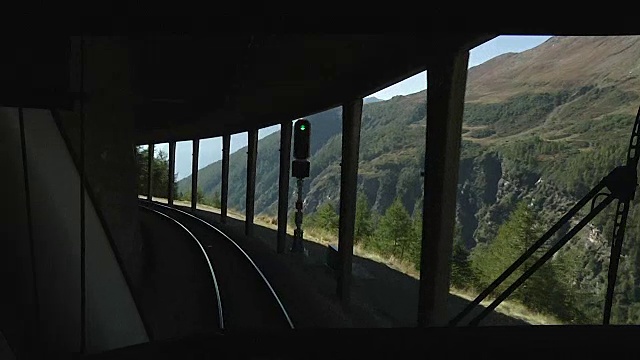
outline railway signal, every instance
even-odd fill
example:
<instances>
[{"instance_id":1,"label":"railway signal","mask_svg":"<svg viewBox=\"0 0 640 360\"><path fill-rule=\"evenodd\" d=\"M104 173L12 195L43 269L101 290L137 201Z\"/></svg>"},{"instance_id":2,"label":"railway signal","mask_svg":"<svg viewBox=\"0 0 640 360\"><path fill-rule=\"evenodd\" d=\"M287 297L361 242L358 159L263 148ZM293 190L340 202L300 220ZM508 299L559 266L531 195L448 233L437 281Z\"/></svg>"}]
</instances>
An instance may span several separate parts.
<instances>
[{"instance_id":1,"label":"railway signal","mask_svg":"<svg viewBox=\"0 0 640 360\"><path fill-rule=\"evenodd\" d=\"M307 160L310 155L310 140L311 126L309 121L305 119L301 119L296 121L294 128L294 158L298 160Z\"/></svg>"},{"instance_id":2,"label":"railway signal","mask_svg":"<svg viewBox=\"0 0 640 360\"><path fill-rule=\"evenodd\" d=\"M310 169L310 163L308 159L310 156L310 145L311 125L309 121L305 119L300 119L295 122L294 129L294 159L292 163L292 177L297 178L297 195L295 220L296 228L294 231L294 237L291 252L298 253L304 253L302 222L303 218L303 199L302 195L303 187L303 179L309 177Z\"/></svg>"}]
</instances>

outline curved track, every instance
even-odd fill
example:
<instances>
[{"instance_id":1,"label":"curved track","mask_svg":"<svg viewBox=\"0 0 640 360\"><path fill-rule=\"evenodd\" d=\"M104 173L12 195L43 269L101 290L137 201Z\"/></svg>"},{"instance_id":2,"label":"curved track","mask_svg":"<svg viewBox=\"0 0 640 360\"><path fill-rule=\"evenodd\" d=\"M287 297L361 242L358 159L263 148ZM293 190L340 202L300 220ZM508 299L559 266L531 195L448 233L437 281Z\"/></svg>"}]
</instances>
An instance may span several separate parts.
<instances>
[{"instance_id":1,"label":"curved track","mask_svg":"<svg viewBox=\"0 0 640 360\"><path fill-rule=\"evenodd\" d=\"M184 226L199 241L211 262L212 267L217 279L221 300L224 305L222 309L226 329L292 329L294 326L282 303L266 278L253 261L239 245L216 227L205 221L181 210L161 204L140 200L141 203L154 209Z\"/></svg>"},{"instance_id":2,"label":"curved track","mask_svg":"<svg viewBox=\"0 0 640 360\"><path fill-rule=\"evenodd\" d=\"M202 245L190 231L176 221L160 212L141 205L140 219L142 235L144 240L145 258L139 293L144 305L141 310L145 312L149 323L150 339L155 340L167 339L221 330L225 328L217 278L213 271L210 261Z\"/></svg>"}]
</instances>

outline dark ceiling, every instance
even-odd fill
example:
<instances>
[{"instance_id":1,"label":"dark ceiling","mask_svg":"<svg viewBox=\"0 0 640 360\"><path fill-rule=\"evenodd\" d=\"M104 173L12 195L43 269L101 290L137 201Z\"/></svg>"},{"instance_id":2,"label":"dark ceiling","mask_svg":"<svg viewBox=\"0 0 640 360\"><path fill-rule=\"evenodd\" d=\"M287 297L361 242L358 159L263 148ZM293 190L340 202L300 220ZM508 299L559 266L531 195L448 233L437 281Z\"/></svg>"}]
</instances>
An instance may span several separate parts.
<instances>
[{"instance_id":1,"label":"dark ceiling","mask_svg":"<svg viewBox=\"0 0 640 360\"><path fill-rule=\"evenodd\" d=\"M121 37L130 55L136 99L134 103L136 143L176 141L210 137L264 127L305 116L337 106L347 101L365 96L426 69L432 58L438 54L460 48L471 48L492 37L485 34L457 34L446 36L439 34L396 33L392 34L273 33L245 32L208 33L204 35L144 34ZM72 108L77 98L70 89L71 39L67 36L41 36L16 39L7 36L1 39L8 55L0 59L0 75L4 81L0 85L0 105L46 108Z\"/></svg>"},{"instance_id":2,"label":"dark ceiling","mask_svg":"<svg viewBox=\"0 0 640 360\"><path fill-rule=\"evenodd\" d=\"M484 26L482 31L444 32L456 24L441 27L439 32L406 31L389 33L307 33L254 31L255 27L241 32L205 32L198 36L176 32L139 32L122 38L130 54L134 85L139 101L134 102L136 143L176 141L210 137L260 128L310 115L339 105L350 100L364 97L426 69L436 56L458 50L468 50L500 34L535 34L582 35L635 34L633 29L621 25L617 29L569 28L547 23L536 28L525 28L521 25L496 27ZM6 50L0 60L0 105L48 108L71 108L78 97L69 92L70 36L35 37L16 39L8 36L0 38Z\"/></svg>"},{"instance_id":3,"label":"dark ceiling","mask_svg":"<svg viewBox=\"0 0 640 360\"><path fill-rule=\"evenodd\" d=\"M327 34L305 35L258 35L206 37L171 37L139 39L144 45L136 48L139 87L152 100L136 107L136 130L139 143L156 142L209 137L264 127L305 116L337 106L347 101L365 96L426 69L433 56L462 47L470 48L490 38L486 35L439 37L427 35L349 35Z\"/></svg>"}]
</instances>

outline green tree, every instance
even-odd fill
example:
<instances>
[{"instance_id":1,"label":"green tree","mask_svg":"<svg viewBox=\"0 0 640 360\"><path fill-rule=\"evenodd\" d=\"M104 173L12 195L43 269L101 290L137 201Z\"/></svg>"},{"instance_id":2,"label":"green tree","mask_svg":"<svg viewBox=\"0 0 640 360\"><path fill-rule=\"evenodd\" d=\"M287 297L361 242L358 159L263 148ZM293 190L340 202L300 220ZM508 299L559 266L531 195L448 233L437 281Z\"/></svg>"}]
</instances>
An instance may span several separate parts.
<instances>
[{"instance_id":1,"label":"green tree","mask_svg":"<svg viewBox=\"0 0 640 360\"><path fill-rule=\"evenodd\" d=\"M416 237L411 217L402 204L400 199L396 198L380 220L378 227L375 233L375 240L374 245L377 250L381 253L388 256L393 256L402 260L408 257L411 240Z\"/></svg>"},{"instance_id":2,"label":"green tree","mask_svg":"<svg viewBox=\"0 0 640 360\"><path fill-rule=\"evenodd\" d=\"M455 242L453 248L451 262L451 285L456 288L461 289L468 289L473 288L476 282L475 275L473 272L469 258L469 252L463 247L461 243Z\"/></svg>"},{"instance_id":3,"label":"green tree","mask_svg":"<svg viewBox=\"0 0 640 360\"><path fill-rule=\"evenodd\" d=\"M200 188L198 188L197 193L197 203L204 204L205 204L205 198L204 194ZM179 199L181 200L190 202L191 200L192 194L191 190L189 190L184 193L183 193L181 198Z\"/></svg>"},{"instance_id":4,"label":"green tree","mask_svg":"<svg viewBox=\"0 0 640 360\"><path fill-rule=\"evenodd\" d=\"M315 212L309 216L308 223L313 227L325 230L337 236L339 223L339 216L331 202L325 202L317 208Z\"/></svg>"},{"instance_id":5,"label":"green tree","mask_svg":"<svg viewBox=\"0 0 640 360\"><path fill-rule=\"evenodd\" d=\"M536 241L540 232L538 228L534 213L528 209L526 202L521 202L507 220L499 229L496 237L489 245L480 244L474 249L473 258L473 266L477 273L481 286L486 287L496 278L528 248L528 245ZM535 260L533 256L527 260L512 276L514 279L522 274L527 267L528 269ZM513 294L514 297L523 298L523 286ZM499 292L503 291L508 285L507 281L496 290ZM535 274L527 282L535 282L539 275Z\"/></svg>"},{"instance_id":6,"label":"green tree","mask_svg":"<svg viewBox=\"0 0 640 360\"><path fill-rule=\"evenodd\" d=\"M369 203L366 196L363 192L359 191L357 195L356 206L355 224L354 225L355 228L354 233L354 241L356 244L372 235L373 231L372 215Z\"/></svg>"},{"instance_id":7,"label":"green tree","mask_svg":"<svg viewBox=\"0 0 640 360\"><path fill-rule=\"evenodd\" d=\"M454 241L451 259L451 286L460 289L470 289L475 287L477 280L472 268L471 262L469 258L471 253L466 248L462 239L461 226L459 222L456 222L454 229Z\"/></svg>"},{"instance_id":8,"label":"green tree","mask_svg":"<svg viewBox=\"0 0 640 360\"><path fill-rule=\"evenodd\" d=\"M495 239L488 245L480 244L474 249L472 259L472 267L477 275L480 286L486 287L493 281L541 236L543 230L537 215L528 205L525 201L521 201L506 222L501 226ZM566 283L562 281L558 271L562 269L559 262L551 260L540 268L523 284L512 294L511 298L519 301L532 310L553 314L563 320L573 320L577 315L571 303L571 294ZM495 295L504 290L536 261L544 250L540 249L536 254L528 259L496 290Z\"/></svg>"},{"instance_id":9,"label":"green tree","mask_svg":"<svg viewBox=\"0 0 640 360\"><path fill-rule=\"evenodd\" d=\"M219 191L216 191L213 196L212 206L219 209L220 207L221 209L221 196Z\"/></svg>"},{"instance_id":10,"label":"green tree","mask_svg":"<svg viewBox=\"0 0 640 360\"><path fill-rule=\"evenodd\" d=\"M159 197L168 198L168 171L169 167L167 153L161 150L154 155L152 166L152 195L155 197ZM136 146L134 154L137 170L137 188L138 194L148 194L148 159L149 153L148 148L144 148L141 146ZM173 186L174 194L177 194L177 182L174 181ZM174 179L177 178L177 174L174 174Z\"/></svg>"}]
</instances>

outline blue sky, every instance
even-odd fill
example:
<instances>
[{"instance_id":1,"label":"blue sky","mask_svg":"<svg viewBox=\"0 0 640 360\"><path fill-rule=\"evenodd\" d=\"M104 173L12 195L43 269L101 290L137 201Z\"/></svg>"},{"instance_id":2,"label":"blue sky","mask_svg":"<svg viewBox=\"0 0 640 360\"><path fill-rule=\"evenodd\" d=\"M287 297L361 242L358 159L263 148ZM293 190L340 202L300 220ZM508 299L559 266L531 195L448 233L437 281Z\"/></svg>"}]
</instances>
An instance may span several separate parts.
<instances>
[{"instance_id":1,"label":"blue sky","mask_svg":"<svg viewBox=\"0 0 640 360\"><path fill-rule=\"evenodd\" d=\"M475 48L470 51L469 67L473 67L499 55L509 52L521 52L534 47L547 40L551 36L500 36ZM396 95L406 95L421 91L426 88L426 72L418 74L371 95L386 101ZM211 163L221 159L221 151L222 147L221 138L217 138L201 140L200 145L199 164L198 168L202 168ZM176 150L176 170L179 180L191 174L191 141L177 143ZM247 144L247 132L231 135L231 152L233 153ZM260 139L280 129L279 124L259 130L258 135ZM157 144L155 148L156 153L161 149L168 152L168 144Z\"/></svg>"}]
</instances>

